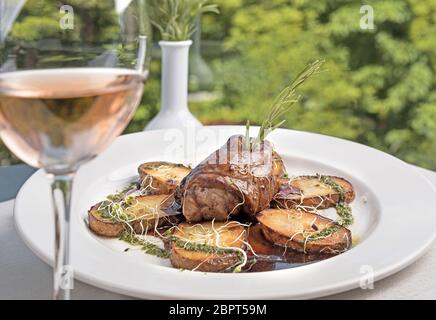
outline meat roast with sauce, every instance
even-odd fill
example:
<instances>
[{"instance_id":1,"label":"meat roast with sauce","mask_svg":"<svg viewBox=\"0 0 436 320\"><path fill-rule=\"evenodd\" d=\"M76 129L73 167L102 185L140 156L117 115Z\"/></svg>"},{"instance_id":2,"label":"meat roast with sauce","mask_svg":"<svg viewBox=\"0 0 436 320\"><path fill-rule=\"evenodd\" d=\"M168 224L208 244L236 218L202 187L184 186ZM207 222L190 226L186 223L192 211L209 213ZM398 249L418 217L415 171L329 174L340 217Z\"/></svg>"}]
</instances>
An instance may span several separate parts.
<instances>
[{"instance_id":1,"label":"meat roast with sauce","mask_svg":"<svg viewBox=\"0 0 436 320\"><path fill-rule=\"evenodd\" d=\"M176 201L183 207L183 214L188 222L196 222L206 220L226 221L229 217L242 211L248 214L253 215L270 206L271 201L279 187L278 180L285 172L283 163L279 155L274 151L271 143L267 141L253 145L252 150L244 148L245 137L238 135L230 137L227 143L204 160L187 175L176 190Z\"/></svg>"}]
</instances>

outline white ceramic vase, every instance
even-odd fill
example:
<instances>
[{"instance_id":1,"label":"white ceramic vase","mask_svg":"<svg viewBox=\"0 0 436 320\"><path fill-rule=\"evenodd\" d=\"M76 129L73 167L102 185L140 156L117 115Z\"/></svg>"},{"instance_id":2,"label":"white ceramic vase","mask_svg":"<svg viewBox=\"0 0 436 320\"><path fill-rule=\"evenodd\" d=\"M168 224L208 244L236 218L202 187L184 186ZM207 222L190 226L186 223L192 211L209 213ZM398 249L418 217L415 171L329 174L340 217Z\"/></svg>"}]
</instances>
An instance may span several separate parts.
<instances>
[{"instance_id":1,"label":"white ceramic vase","mask_svg":"<svg viewBox=\"0 0 436 320\"><path fill-rule=\"evenodd\" d=\"M159 113L149 123L144 130L151 130L173 128L197 127L202 125L191 113L188 108L188 89L189 51L192 41L187 41L160 41L159 44L162 50L162 73L161 96L161 108Z\"/></svg>"}]
</instances>

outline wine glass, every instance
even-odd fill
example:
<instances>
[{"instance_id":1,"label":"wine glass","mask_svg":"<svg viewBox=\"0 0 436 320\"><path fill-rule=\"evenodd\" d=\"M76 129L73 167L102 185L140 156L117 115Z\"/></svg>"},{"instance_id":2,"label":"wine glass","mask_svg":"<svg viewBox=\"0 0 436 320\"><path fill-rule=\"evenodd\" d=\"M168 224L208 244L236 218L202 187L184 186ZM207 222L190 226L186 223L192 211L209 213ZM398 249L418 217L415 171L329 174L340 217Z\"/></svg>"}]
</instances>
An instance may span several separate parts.
<instances>
[{"instance_id":1,"label":"wine glass","mask_svg":"<svg viewBox=\"0 0 436 320\"><path fill-rule=\"evenodd\" d=\"M0 0L0 138L15 155L31 166L44 169L51 183L54 206L55 243L54 276L54 299L69 299L72 280L72 268L69 264L69 231L71 192L74 175L80 166L100 153L125 129L141 99L150 59L150 29L147 13L146 0L69 0L67 6L56 0Z\"/></svg>"}]
</instances>

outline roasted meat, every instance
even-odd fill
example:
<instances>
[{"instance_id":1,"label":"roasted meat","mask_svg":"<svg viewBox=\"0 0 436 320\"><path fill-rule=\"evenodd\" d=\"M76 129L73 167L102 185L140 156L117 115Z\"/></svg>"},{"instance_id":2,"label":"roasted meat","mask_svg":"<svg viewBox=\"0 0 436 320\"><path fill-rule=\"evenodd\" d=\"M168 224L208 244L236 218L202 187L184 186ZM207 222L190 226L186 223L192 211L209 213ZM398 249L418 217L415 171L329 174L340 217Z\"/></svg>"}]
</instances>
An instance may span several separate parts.
<instances>
[{"instance_id":1,"label":"roasted meat","mask_svg":"<svg viewBox=\"0 0 436 320\"><path fill-rule=\"evenodd\" d=\"M245 138L241 136L232 136L225 145L213 153L192 170L190 174L183 179L180 185L176 190L176 199L183 208L183 214L188 222L195 222L206 220L226 221L230 216L242 211L248 214L253 215L270 206L271 201L278 190L278 179L285 173L283 163L278 154L274 152L272 144L267 141L253 145L248 150L245 146Z\"/></svg>"}]
</instances>

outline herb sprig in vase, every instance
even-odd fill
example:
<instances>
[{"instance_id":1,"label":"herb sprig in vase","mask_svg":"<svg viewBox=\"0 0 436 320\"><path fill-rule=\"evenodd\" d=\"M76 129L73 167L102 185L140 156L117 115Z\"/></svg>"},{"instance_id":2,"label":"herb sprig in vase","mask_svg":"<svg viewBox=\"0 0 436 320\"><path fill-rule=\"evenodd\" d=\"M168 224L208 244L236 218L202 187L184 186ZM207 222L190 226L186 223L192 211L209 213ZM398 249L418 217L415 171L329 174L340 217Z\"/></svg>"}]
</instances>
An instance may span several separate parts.
<instances>
[{"instance_id":1,"label":"herb sprig in vase","mask_svg":"<svg viewBox=\"0 0 436 320\"><path fill-rule=\"evenodd\" d=\"M152 119L145 129L150 130L170 128L192 127L201 126L201 124L190 112L188 106L188 91L189 49L192 44L190 38L195 31L196 25L196 19L198 15L208 13L218 13L218 7L214 4L210 4L208 0L149 0L149 14L153 26L159 30L162 39L159 43L162 51L162 73L161 96L161 107L160 111L156 117Z\"/></svg>"}]
</instances>

